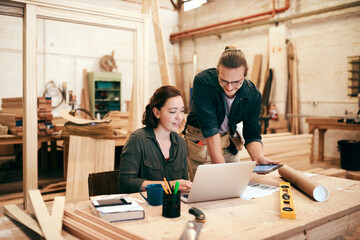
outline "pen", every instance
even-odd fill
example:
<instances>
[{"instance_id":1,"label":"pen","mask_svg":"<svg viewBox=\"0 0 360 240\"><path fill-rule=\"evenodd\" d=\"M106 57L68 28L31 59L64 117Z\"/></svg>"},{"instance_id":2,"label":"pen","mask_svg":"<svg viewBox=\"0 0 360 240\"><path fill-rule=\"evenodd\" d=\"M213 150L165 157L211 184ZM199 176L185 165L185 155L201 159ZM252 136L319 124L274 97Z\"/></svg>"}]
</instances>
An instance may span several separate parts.
<instances>
[{"instance_id":1,"label":"pen","mask_svg":"<svg viewBox=\"0 0 360 240\"><path fill-rule=\"evenodd\" d=\"M179 183L177 180L175 184L174 194L177 194L178 193Z\"/></svg>"},{"instance_id":2,"label":"pen","mask_svg":"<svg viewBox=\"0 0 360 240\"><path fill-rule=\"evenodd\" d=\"M168 189L170 194L172 193L170 186L170 185L165 177L163 178L165 182L165 186L166 185Z\"/></svg>"},{"instance_id":3,"label":"pen","mask_svg":"<svg viewBox=\"0 0 360 240\"><path fill-rule=\"evenodd\" d=\"M165 186L163 185L165 184L161 184L166 194L169 194Z\"/></svg>"}]
</instances>

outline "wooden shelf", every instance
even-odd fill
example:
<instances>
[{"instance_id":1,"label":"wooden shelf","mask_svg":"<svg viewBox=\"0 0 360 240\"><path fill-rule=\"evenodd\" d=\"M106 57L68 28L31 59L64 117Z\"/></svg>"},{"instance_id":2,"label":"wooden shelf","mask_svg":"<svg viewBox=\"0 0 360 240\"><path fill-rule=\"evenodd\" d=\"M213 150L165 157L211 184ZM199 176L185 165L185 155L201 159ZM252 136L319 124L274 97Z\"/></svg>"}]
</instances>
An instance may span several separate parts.
<instances>
[{"instance_id":1,"label":"wooden shelf","mask_svg":"<svg viewBox=\"0 0 360 240\"><path fill-rule=\"evenodd\" d=\"M88 76L90 95L90 110L94 116L99 112L101 117L110 111L121 111L121 73L103 72L89 72Z\"/></svg>"}]
</instances>

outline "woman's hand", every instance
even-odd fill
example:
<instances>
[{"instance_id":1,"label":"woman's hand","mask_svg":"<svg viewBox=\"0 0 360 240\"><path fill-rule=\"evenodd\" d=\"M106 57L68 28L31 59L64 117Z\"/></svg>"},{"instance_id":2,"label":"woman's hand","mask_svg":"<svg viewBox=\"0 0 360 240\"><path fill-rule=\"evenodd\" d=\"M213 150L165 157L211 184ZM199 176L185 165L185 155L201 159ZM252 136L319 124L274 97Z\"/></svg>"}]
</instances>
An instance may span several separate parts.
<instances>
[{"instance_id":1,"label":"woman's hand","mask_svg":"<svg viewBox=\"0 0 360 240\"><path fill-rule=\"evenodd\" d=\"M175 183L178 181L179 183L179 191L187 191L191 189L192 183L191 181L182 179L178 179L180 180L177 180L170 181L170 184L173 186L175 186Z\"/></svg>"}]
</instances>

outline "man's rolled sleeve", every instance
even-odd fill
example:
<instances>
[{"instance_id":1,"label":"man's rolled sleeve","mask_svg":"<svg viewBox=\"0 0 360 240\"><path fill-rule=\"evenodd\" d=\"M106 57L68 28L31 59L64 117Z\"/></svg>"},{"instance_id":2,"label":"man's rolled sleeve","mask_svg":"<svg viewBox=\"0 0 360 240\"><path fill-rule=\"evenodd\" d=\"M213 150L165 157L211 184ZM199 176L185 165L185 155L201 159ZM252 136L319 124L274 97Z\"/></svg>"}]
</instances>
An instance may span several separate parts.
<instances>
[{"instance_id":1,"label":"man's rolled sleeve","mask_svg":"<svg viewBox=\"0 0 360 240\"><path fill-rule=\"evenodd\" d=\"M256 95L256 100L253 106L253 111L249 114L248 118L244 121L243 133L245 141L245 147L250 143L256 141L261 143L262 144L260 132L261 132L261 126L259 116L260 118L261 108L261 96L259 92L257 97Z\"/></svg>"}]
</instances>

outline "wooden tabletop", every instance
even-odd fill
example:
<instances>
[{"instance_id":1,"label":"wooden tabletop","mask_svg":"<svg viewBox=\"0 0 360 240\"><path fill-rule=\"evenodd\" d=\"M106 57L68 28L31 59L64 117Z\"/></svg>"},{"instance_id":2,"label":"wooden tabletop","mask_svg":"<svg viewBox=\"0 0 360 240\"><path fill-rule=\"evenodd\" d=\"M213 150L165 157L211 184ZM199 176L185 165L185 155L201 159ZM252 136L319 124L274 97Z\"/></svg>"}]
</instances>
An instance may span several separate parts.
<instances>
[{"instance_id":1,"label":"wooden tabletop","mask_svg":"<svg viewBox=\"0 0 360 240\"><path fill-rule=\"evenodd\" d=\"M190 207L196 207L202 210L206 216L206 221L198 239L286 239L290 237L300 239L328 239L338 236L346 231L360 225L360 181L337 178L317 175L310 177L330 190L330 198L324 202L317 202L298 190L293 189L293 197L297 219L284 219L280 217L280 209L279 192L269 196L250 200L245 200L237 198L191 204L181 203L181 216L172 220L161 216L162 206L150 206L144 203L139 193L130 195L143 202L139 204L144 207L146 215L144 220L115 223L116 226L148 239L179 239L187 222L195 218L187 212ZM2 215L0 219L0 239L30 239L14 223ZM256 176L256 180L276 185L281 180L277 174L263 176ZM91 212L88 201L73 203L67 203L66 208L83 210Z\"/></svg>"},{"instance_id":2,"label":"wooden tabletop","mask_svg":"<svg viewBox=\"0 0 360 240\"><path fill-rule=\"evenodd\" d=\"M309 125L309 133L313 133L316 128L327 129L331 129L350 130L360 130L360 124L352 123L346 123L337 121L340 119L336 118L306 118L306 123L310 124Z\"/></svg>"},{"instance_id":3,"label":"wooden tabletop","mask_svg":"<svg viewBox=\"0 0 360 240\"><path fill-rule=\"evenodd\" d=\"M0 145L20 144L24 143L23 142L23 138L15 135L0 135ZM63 139L59 136L38 136L38 142L54 141L61 140Z\"/></svg>"}]
</instances>

